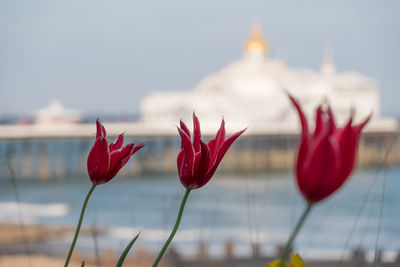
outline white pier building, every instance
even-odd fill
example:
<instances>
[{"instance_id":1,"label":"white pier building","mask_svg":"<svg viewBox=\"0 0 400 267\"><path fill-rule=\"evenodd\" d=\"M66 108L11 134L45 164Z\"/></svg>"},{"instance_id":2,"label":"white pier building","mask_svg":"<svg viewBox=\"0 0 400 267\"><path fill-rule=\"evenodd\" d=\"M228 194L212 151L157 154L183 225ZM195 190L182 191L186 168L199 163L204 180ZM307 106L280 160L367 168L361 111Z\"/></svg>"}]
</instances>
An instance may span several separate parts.
<instances>
[{"instance_id":1,"label":"white pier building","mask_svg":"<svg viewBox=\"0 0 400 267\"><path fill-rule=\"evenodd\" d=\"M222 116L226 119L230 128L238 129L249 126L249 132L266 133L275 132L291 132L297 128L298 124L297 115L284 92L288 91L299 99L308 117L313 118L313 113L317 105L325 100L329 101L339 123L344 123L349 117L352 108L356 111L355 120L359 121L373 112L373 119L369 126L369 130L392 131L397 128L396 120L389 118L382 118L380 114L380 105L379 88L375 80L353 71L349 72L337 72L332 58L328 58L323 61L319 72L308 69L293 69L287 66L284 61L267 57L270 47L267 41L263 37L260 26L254 26L249 39L245 44L243 56L220 70L207 76L191 91L154 92L145 98L141 106L141 122L145 124L171 125L177 123L180 118L190 122L193 110L197 113L202 124L206 131L217 128Z\"/></svg>"}]
</instances>

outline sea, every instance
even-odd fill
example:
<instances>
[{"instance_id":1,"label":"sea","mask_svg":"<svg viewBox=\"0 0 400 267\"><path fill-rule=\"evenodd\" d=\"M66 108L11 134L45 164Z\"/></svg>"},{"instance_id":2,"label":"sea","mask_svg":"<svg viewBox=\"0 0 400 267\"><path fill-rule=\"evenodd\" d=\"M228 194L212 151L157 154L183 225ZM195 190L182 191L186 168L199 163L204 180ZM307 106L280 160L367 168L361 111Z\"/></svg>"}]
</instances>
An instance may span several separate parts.
<instances>
[{"instance_id":1,"label":"sea","mask_svg":"<svg viewBox=\"0 0 400 267\"><path fill-rule=\"evenodd\" d=\"M251 244L259 244L260 254L271 255L276 253L278 246L284 244L305 206L305 202L299 193L292 172L272 173L258 174L227 174L217 173L207 185L190 193L178 232L171 245L180 253L188 258L196 255L200 244L206 244L211 257L219 257L223 256L225 242L233 242L235 255L244 257L251 255ZM295 244L295 250L306 258L336 258L347 257L354 249L363 249L371 258L376 250L382 251L385 258L394 258L400 250L400 166L384 168L358 169L340 190L324 201L314 206L301 231ZM80 235L77 244L78 250L88 253L110 249L121 252L130 240L139 232L141 233L134 248L143 247L152 252L157 252L161 248L174 224L180 203L185 191L176 175L154 175L131 178L123 178L117 177L108 183L96 187L89 201L83 223L83 228L99 227L107 231L97 235ZM47 226L63 226L74 227L77 222L83 201L91 185L89 178L82 177L68 179L28 180L17 180L15 186L10 180L4 179L0 181L0 223L37 224ZM72 234L37 246L42 251L65 255L72 238Z\"/></svg>"}]
</instances>

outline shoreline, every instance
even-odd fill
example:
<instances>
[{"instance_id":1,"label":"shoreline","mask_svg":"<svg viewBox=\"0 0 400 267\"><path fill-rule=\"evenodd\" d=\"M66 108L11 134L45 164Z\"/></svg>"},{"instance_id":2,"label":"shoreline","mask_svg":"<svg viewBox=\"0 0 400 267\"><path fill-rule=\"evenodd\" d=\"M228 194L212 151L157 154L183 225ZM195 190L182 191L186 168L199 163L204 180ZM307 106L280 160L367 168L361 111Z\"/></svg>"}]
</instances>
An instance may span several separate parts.
<instances>
[{"instance_id":1,"label":"shoreline","mask_svg":"<svg viewBox=\"0 0 400 267\"><path fill-rule=\"evenodd\" d=\"M42 249L35 248L37 244L45 243L51 244L53 240L72 237L74 229L70 227L35 225L25 225L22 227L16 224L0 224L0 266L14 267L21 266L62 266L64 259L63 253L53 253ZM225 241L223 249L223 255L216 257L210 254L211 247L200 241L195 255L189 256L183 256L176 247L171 247L165 261L169 263L162 266L201 266L201 263L207 262L208 266L214 266L213 264L222 264L225 260L231 265L214 265L217 266L230 266L245 262L267 262L277 257L279 248L273 253L266 254L262 252L261 247L256 245L252 247L252 255L243 256L236 254L234 244L230 241ZM81 264L82 260L86 261L86 267L99 266L99 261L103 267L114 266L119 256L118 251L109 248L97 253L85 253L79 249L75 251L72 258L71 266L77 266ZM135 267L150 266L155 256L146 248L141 245L138 245L132 249L127 259L126 265ZM343 266L354 266L345 264L348 262L356 260L360 262L370 263L373 258L373 252L356 250L346 253L346 259ZM318 253L319 256L310 258L306 253L302 255L304 259L311 263L311 266L326 266L325 264L337 262L337 258L326 257ZM400 262L400 252L380 252L379 256L380 262L385 262L385 266L392 266L391 264ZM93 235L94 231L98 234L107 234L108 230L98 228L94 229L86 228L82 228L81 233L82 236ZM65 246L65 251L69 247ZM173 265L179 262L179 265Z\"/></svg>"}]
</instances>

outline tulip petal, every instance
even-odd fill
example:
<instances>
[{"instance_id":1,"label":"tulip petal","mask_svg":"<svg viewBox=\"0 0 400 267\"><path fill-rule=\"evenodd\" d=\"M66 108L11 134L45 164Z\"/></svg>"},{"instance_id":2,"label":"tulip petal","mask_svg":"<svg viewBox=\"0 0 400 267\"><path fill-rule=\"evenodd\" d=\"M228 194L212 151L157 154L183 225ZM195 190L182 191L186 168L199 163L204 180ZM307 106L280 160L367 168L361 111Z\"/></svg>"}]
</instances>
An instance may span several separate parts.
<instances>
[{"instance_id":1,"label":"tulip petal","mask_svg":"<svg viewBox=\"0 0 400 267\"><path fill-rule=\"evenodd\" d=\"M126 163L132 150L133 150L134 144L128 144L120 150L113 151L110 155L110 169L105 182L107 182L113 178L118 172Z\"/></svg>"},{"instance_id":2,"label":"tulip petal","mask_svg":"<svg viewBox=\"0 0 400 267\"><path fill-rule=\"evenodd\" d=\"M202 182L203 178L207 173L210 167L211 159L211 155L208 146L204 142L200 140L201 144L201 155L198 167L195 173L196 173L195 178L197 181L194 189L199 187L203 186Z\"/></svg>"},{"instance_id":3,"label":"tulip petal","mask_svg":"<svg viewBox=\"0 0 400 267\"><path fill-rule=\"evenodd\" d=\"M109 145L109 149L111 153L112 152L116 150L118 150L123 147L122 146L124 141L123 133L122 135L121 133L115 140L114 142Z\"/></svg>"},{"instance_id":4,"label":"tulip petal","mask_svg":"<svg viewBox=\"0 0 400 267\"><path fill-rule=\"evenodd\" d=\"M103 183L102 178L107 175L109 169L110 163L110 154L108 144L105 138L100 135L96 140L92 148L89 153L87 163L88 173L91 181L95 184Z\"/></svg>"},{"instance_id":5,"label":"tulip petal","mask_svg":"<svg viewBox=\"0 0 400 267\"><path fill-rule=\"evenodd\" d=\"M180 155L177 162L178 164L178 168L179 176L181 180L182 184L187 185L188 180L189 180L193 177L193 173L194 163L195 154L190 138L185 132L185 131L179 128L177 128L181 138L181 143L182 149Z\"/></svg>"},{"instance_id":6,"label":"tulip petal","mask_svg":"<svg viewBox=\"0 0 400 267\"><path fill-rule=\"evenodd\" d=\"M129 155L123 159L122 160L122 166L121 168L129 161L130 157L145 146L145 144L141 143L143 144L133 145L133 147L129 153Z\"/></svg>"},{"instance_id":7,"label":"tulip petal","mask_svg":"<svg viewBox=\"0 0 400 267\"><path fill-rule=\"evenodd\" d=\"M216 141L216 138L214 137L207 143L209 144L207 144L211 154L213 157L213 153L215 151L214 149ZM215 158L216 153L214 153L215 154L214 157Z\"/></svg>"},{"instance_id":8,"label":"tulip petal","mask_svg":"<svg viewBox=\"0 0 400 267\"><path fill-rule=\"evenodd\" d=\"M209 141L208 145L211 155L211 162L214 162L216 159L218 151L222 144L225 140L225 123L223 118L221 122L220 128L217 133L216 136Z\"/></svg>"},{"instance_id":9,"label":"tulip petal","mask_svg":"<svg viewBox=\"0 0 400 267\"><path fill-rule=\"evenodd\" d=\"M340 156L342 160L341 171L339 175L340 181L337 182L339 186L344 183L344 182L348 177L354 168L356 159L357 143L358 145L359 133L360 133L356 127L352 127L352 118L350 118L348 122L338 137L338 141L340 149Z\"/></svg>"},{"instance_id":10,"label":"tulip petal","mask_svg":"<svg viewBox=\"0 0 400 267\"><path fill-rule=\"evenodd\" d=\"M135 145L132 143L133 144L129 144L126 146L132 145L134 146L130 149L129 154L122 158L121 163L121 168L129 161L130 157L134 154L139 150L145 146L144 144Z\"/></svg>"},{"instance_id":11,"label":"tulip petal","mask_svg":"<svg viewBox=\"0 0 400 267\"><path fill-rule=\"evenodd\" d=\"M309 148L309 140L307 139L301 139L300 142L299 147L297 153L297 159L295 163L295 168L297 176L303 176L302 173L303 173L305 168L303 167L305 166L304 162L306 162Z\"/></svg>"},{"instance_id":12,"label":"tulip petal","mask_svg":"<svg viewBox=\"0 0 400 267\"><path fill-rule=\"evenodd\" d=\"M316 121L314 133L314 138L315 138L321 134L327 126L325 120L327 119L325 118L324 117L324 113L321 106L320 105L317 109L316 114Z\"/></svg>"},{"instance_id":13,"label":"tulip petal","mask_svg":"<svg viewBox=\"0 0 400 267\"><path fill-rule=\"evenodd\" d=\"M140 144L135 146L133 143L127 145L120 150L116 150L111 153L110 156L110 167L109 172L106 178L106 182L107 182L113 178L119 171L129 160L132 155L137 151L143 147L144 147L144 144Z\"/></svg>"},{"instance_id":14,"label":"tulip petal","mask_svg":"<svg viewBox=\"0 0 400 267\"><path fill-rule=\"evenodd\" d=\"M199 152L201 148L200 141L201 138L200 123L197 117L193 111L193 145L195 152Z\"/></svg>"},{"instance_id":15,"label":"tulip petal","mask_svg":"<svg viewBox=\"0 0 400 267\"><path fill-rule=\"evenodd\" d=\"M133 153L135 153L142 148L145 147L145 144L143 143L136 145L134 147Z\"/></svg>"},{"instance_id":16,"label":"tulip petal","mask_svg":"<svg viewBox=\"0 0 400 267\"><path fill-rule=\"evenodd\" d=\"M305 198L310 202L316 202L330 195L331 193L325 185L334 181L339 169L339 153L336 141L328 134L315 142L313 152L309 151L310 156L307 162L304 163L303 173L297 175L297 180L300 190Z\"/></svg>"},{"instance_id":17,"label":"tulip petal","mask_svg":"<svg viewBox=\"0 0 400 267\"><path fill-rule=\"evenodd\" d=\"M99 119L97 119L96 122L97 133L96 134L96 138L100 137L100 136L104 138L106 137L106 131L104 127L99 121Z\"/></svg>"},{"instance_id":18,"label":"tulip petal","mask_svg":"<svg viewBox=\"0 0 400 267\"><path fill-rule=\"evenodd\" d=\"M194 162L193 173L193 178L197 172L197 170L200 164L202 155L201 151L197 152L195 152Z\"/></svg>"},{"instance_id":19,"label":"tulip petal","mask_svg":"<svg viewBox=\"0 0 400 267\"><path fill-rule=\"evenodd\" d=\"M300 141L299 140L300 144L297 153L297 159L295 165L295 167L297 175L301 175L304 171L304 163L307 159L307 155L309 155L310 138L309 135L308 123L303 111L301 107L297 101L293 96L288 93L287 94L292 103L295 107L298 113L302 129Z\"/></svg>"},{"instance_id":20,"label":"tulip petal","mask_svg":"<svg viewBox=\"0 0 400 267\"><path fill-rule=\"evenodd\" d=\"M218 150L216 148L216 139L215 137L209 141L207 145L209 149L211 158L210 160L212 165L214 161L215 162L217 155Z\"/></svg>"},{"instance_id":21,"label":"tulip petal","mask_svg":"<svg viewBox=\"0 0 400 267\"><path fill-rule=\"evenodd\" d=\"M288 96L291 101L295 107L298 113L300 120L302 128L302 133L301 135L302 139L307 139L308 137L309 132L308 127L308 123L305 115L296 99L291 95L289 93Z\"/></svg>"},{"instance_id":22,"label":"tulip petal","mask_svg":"<svg viewBox=\"0 0 400 267\"><path fill-rule=\"evenodd\" d=\"M185 123L181 120L180 121L180 126L183 131L190 137L191 135L189 130Z\"/></svg>"},{"instance_id":23,"label":"tulip petal","mask_svg":"<svg viewBox=\"0 0 400 267\"><path fill-rule=\"evenodd\" d=\"M331 124L331 128L334 133L337 129L334 115L330 106L328 106L327 113Z\"/></svg>"},{"instance_id":24,"label":"tulip petal","mask_svg":"<svg viewBox=\"0 0 400 267\"><path fill-rule=\"evenodd\" d=\"M217 152L217 157L216 155L215 161L211 161L212 166L211 167L200 183L198 187L201 187L205 185L212 177L227 151L232 144L239 136L245 132L247 128L234 134L231 137L224 141Z\"/></svg>"},{"instance_id":25,"label":"tulip petal","mask_svg":"<svg viewBox=\"0 0 400 267\"><path fill-rule=\"evenodd\" d=\"M320 128L321 132L317 135L308 143L307 154L302 157L297 159L296 168L297 179L299 187L304 196L310 201L313 200L315 194L318 194L317 189L323 179L328 179L328 176L333 174L337 163L334 156L337 154L332 146L338 146L331 143L331 139L335 140L329 133L330 125L325 125ZM331 124L331 120L328 120L327 124Z\"/></svg>"},{"instance_id":26,"label":"tulip petal","mask_svg":"<svg viewBox=\"0 0 400 267\"><path fill-rule=\"evenodd\" d=\"M210 167L210 158L211 160L210 152L207 145L201 140L200 139L201 149L199 152L195 153L195 159L193 172L193 176L187 178L186 183L190 188L194 189L198 188L199 184L204 176L208 171Z\"/></svg>"},{"instance_id":27,"label":"tulip petal","mask_svg":"<svg viewBox=\"0 0 400 267\"><path fill-rule=\"evenodd\" d=\"M311 162L313 157L314 157L317 150L323 148L323 143L327 141L329 137L328 134L329 134L328 127L322 127L321 131L322 131L318 136L312 139L308 142L307 143L307 153L304 158L303 162L301 164L305 169L309 169L312 165Z\"/></svg>"},{"instance_id":28,"label":"tulip petal","mask_svg":"<svg viewBox=\"0 0 400 267\"><path fill-rule=\"evenodd\" d=\"M190 185L191 181L192 181L190 176L185 176L183 177L180 170L182 169L184 162L183 164L184 157L184 153L185 153L183 149L179 152L177 159L177 167L180 180L182 184L185 188L189 188L191 184Z\"/></svg>"},{"instance_id":29,"label":"tulip petal","mask_svg":"<svg viewBox=\"0 0 400 267\"><path fill-rule=\"evenodd\" d=\"M358 135L360 134L362 130L371 119L372 117L372 113L370 113L370 114L363 122L358 125L354 127Z\"/></svg>"},{"instance_id":30,"label":"tulip petal","mask_svg":"<svg viewBox=\"0 0 400 267\"><path fill-rule=\"evenodd\" d=\"M329 149L324 160L329 164L331 171L327 172L318 180L319 182L316 190L317 200L318 201L322 200L330 195L338 189L339 189L346 179L341 179L340 175L341 169L342 164L343 166L343 159L340 153L340 147L336 139L331 136L328 141L329 145L328 144Z\"/></svg>"},{"instance_id":31,"label":"tulip petal","mask_svg":"<svg viewBox=\"0 0 400 267\"><path fill-rule=\"evenodd\" d=\"M340 155L343 161L342 164L340 178L341 176L341 181L340 185L344 183L344 182L348 177L354 168L356 161L357 148L360 135L362 130L371 118L372 114L370 114L362 123L356 126L352 127L352 117L341 132L338 138L338 142L340 147Z\"/></svg>"},{"instance_id":32,"label":"tulip petal","mask_svg":"<svg viewBox=\"0 0 400 267\"><path fill-rule=\"evenodd\" d=\"M225 140L225 122L223 118L221 122L220 128L217 133L216 138L216 146L215 146L218 150L219 148Z\"/></svg>"}]
</instances>

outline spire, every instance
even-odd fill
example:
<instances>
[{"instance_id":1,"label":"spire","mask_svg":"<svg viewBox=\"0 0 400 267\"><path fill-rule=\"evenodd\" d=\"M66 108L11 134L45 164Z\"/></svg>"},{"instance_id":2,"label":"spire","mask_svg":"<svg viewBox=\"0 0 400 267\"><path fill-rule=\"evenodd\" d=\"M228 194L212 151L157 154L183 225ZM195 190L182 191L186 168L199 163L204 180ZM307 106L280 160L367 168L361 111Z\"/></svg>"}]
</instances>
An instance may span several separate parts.
<instances>
[{"instance_id":1,"label":"spire","mask_svg":"<svg viewBox=\"0 0 400 267\"><path fill-rule=\"evenodd\" d=\"M336 72L335 64L333 58L325 58L322 63L321 68L321 72L324 74L332 75L333 74Z\"/></svg>"},{"instance_id":2,"label":"spire","mask_svg":"<svg viewBox=\"0 0 400 267\"><path fill-rule=\"evenodd\" d=\"M261 25L258 23L254 23L252 26L250 36L244 46L244 52L247 54L259 54L264 55L268 53L269 47L269 46L267 42L263 37Z\"/></svg>"},{"instance_id":3,"label":"spire","mask_svg":"<svg viewBox=\"0 0 400 267\"><path fill-rule=\"evenodd\" d=\"M333 48L330 46L326 45L324 49L324 56L321 67L321 72L324 74L331 75L335 73L336 71L336 70L333 53Z\"/></svg>"}]
</instances>

